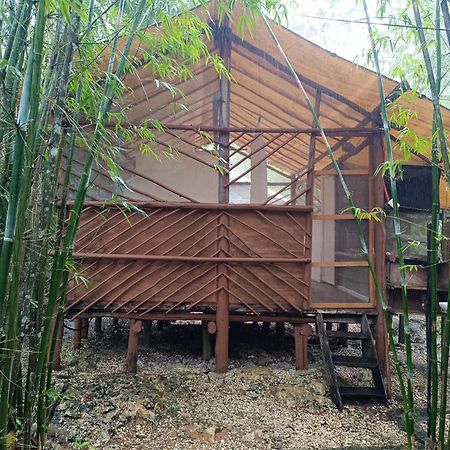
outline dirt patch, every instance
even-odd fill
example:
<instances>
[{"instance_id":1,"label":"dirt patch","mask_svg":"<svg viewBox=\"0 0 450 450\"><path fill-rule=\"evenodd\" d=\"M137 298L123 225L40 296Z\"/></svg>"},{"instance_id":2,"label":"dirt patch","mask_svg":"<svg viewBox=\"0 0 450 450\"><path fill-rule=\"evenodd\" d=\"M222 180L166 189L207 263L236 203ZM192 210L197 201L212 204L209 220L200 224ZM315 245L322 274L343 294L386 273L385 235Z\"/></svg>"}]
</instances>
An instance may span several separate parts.
<instances>
[{"instance_id":1,"label":"dirt patch","mask_svg":"<svg viewBox=\"0 0 450 450\"><path fill-rule=\"evenodd\" d=\"M288 333L284 351L275 350L274 329L267 333L250 326L241 328L238 336L232 334L230 370L222 376L214 372L214 361L201 361L201 338L199 325L173 325L163 330L154 330L146 346L143 335L139 353L138 374L132 377L124 373L127 329L125 320L115 329L110 321L105 321L102 336L95 337L91 326L91 338L84 343L82 350L72 351L69 337L65 339L62 357L63 369L55 374L56 388L60 393L61 399L50 428L48 449L149 449L339 449L398 448L405 442L397 386L394 381L394 395L388 406L374 402L346 405L344 412L338 412L329 397L327 383L318 348L311 346L310 369L303 371L294 371L293 338ZM417 378L419 405L424 405L425 379L421 371L425 357L421 355L414 359L419 368ZM349 370L342 375L349 383L361 376ZM420 325L416 344L420 348L422 341Z\"/></svg>"}]
</instances>

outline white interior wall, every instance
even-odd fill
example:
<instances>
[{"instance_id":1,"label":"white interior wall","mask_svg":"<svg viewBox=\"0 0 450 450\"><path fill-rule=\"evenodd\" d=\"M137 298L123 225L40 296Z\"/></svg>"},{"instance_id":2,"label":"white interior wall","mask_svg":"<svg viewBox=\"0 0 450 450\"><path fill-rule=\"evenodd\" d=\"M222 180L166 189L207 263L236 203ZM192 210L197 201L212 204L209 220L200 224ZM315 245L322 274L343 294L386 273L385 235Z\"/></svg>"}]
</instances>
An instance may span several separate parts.
<instances>
[{"instance_id":1,"label":"white interior wall","mask_svg":"<svg viewBox=\"0 0 450 450\"><path fill-rule=\"evenodd\" d=\"M261 134L255 141L250 144L250 149L251 155L250 157L252 170L250 173L251 180L250 195L250 203L264 203L267 199L267 165L266 152L265 148L261 149L265 144L264 138Z\"/></svg>"},{"instance_id":2,"label":"white interior wall","mask_svg":"<svg viewBox=\"0 0 450 450\"><path fill-rule=\"evenodd\" d=\"M158 182L199 202L210 203L218 203L218 175L216 170L179 153L174 160L163 157L158 161L154 156L136 152L135 161L135 170L146 175L150 178ZM149 194L167 201L184 202L187 200L149 181L137 176L133 176L127 181L131 189L136 188ZM206 152L198 151L194 151L195 156L211 164L216 164L216 159Z\"/></svg>"}]
</instances>

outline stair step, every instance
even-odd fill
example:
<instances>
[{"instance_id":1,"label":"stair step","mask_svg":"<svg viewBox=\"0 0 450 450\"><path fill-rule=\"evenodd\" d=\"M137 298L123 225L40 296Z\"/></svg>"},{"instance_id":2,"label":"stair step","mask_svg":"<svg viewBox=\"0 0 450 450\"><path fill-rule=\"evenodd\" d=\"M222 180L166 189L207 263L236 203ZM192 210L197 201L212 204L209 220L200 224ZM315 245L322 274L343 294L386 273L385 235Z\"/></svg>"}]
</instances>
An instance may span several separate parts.
<instances>
[{"instance_id":1,"label":"stair step","mask_svg":"<svg viewBox=\"0 0 450 450\"><path fill-rule=\"evenodd\" d=\"M360 324L361 320L363 314L338 314L340 313L332 314L328 313L323 315L323 321L326 323L330 322L335 323L339 323ZM369 323L375 323L377 317L374 313L370 315L366 315Z\"/></svg>"},{"instance_id":2,"label":"stair step","mask_svg":"<svg viewBox=\"0 0 450 450\"><path fill-rule=\"evenodd\" d=\"M366 398L370 397L377 398L381 398L386 399L385 394L382 390L372 387L340 387L339 389L342 397L349 398Z\"/></svg>"},{"instance_id":3,"label":"stair step","mask_svg":"<svg viewBox=\"0 0 450 450\"><path fill-rule=\"evenodd\" d=\"M377 361L373 359L363 358L363 357L332 355L334 365L351 367L362 368L366 368L373 369L378 367Z\"/></svg>"},{"instance_id":4,"label":"stair step","mask_svg":"<svg viewBox=\"0 0 450 450\"><path fill-rule=\"evenodd\" d=\"M328 337L331 338L347 339L354 340L370 340L371 338L365 334L360 332L356 332L336 331L331 331L331 330L326 332Z\"/></svg>"}]
</instances>

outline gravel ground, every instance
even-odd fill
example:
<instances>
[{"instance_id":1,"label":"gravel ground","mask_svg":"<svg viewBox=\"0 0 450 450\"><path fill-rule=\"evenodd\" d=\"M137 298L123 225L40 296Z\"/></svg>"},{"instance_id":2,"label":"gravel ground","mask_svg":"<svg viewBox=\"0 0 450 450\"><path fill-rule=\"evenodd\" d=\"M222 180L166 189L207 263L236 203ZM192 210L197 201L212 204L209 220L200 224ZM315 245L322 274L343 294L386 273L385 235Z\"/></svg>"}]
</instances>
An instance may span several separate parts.
<instances>
[{"instance_id":1,"label":"gravel ground","mask_svg":"<svg viewBox=\"0 0 450 450\"><path fill-rule=\"evenodd\" d=\"M310 368L305 371L293 371L293 337L288 329L284 351L274 349L273 329L268 333L249 325L231 333L230 371L223 375L214 374L214 363L201 360L200 325L173 324L163 330L154 329L148 343L142 335L139 353L138 373L135 377L124 373L126 351L127 325L125 321L115 328L111 321L105 321L102 336L95 336L92 323L90 337L77 352L71 349L70 335L65 338L62 355L62 370L55 373L56 389L60 398L49 432L48 449L237 449L399 449L405 443L397 385L394 380L393 397L387 406L376 402L346 404L344 412L338 412L328 396L328 389L318 347L313 338L310 347ZM423 325L419 320L413 320L415 353L417 404L421 409L425 407L425 365ZM362 384L369 379L364 370L345 369L339 373L343 383ZM354 348L340 350L351 354Z\"/></svg>"}]
</instances>

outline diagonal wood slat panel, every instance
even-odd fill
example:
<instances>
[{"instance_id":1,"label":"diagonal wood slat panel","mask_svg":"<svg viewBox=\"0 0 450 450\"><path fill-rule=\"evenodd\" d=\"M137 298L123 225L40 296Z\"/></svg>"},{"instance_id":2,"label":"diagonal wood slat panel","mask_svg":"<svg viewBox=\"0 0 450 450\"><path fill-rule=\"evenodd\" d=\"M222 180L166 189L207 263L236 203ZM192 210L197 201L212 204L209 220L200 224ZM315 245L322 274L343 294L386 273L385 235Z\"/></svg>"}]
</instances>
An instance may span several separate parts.
<instances>
[{"instance_id":1,"label":"diagonal wood slat panel","mask_svg":"<svg viewBox=\"0 0 450 450\"><path fill-rule=\"evenodd\" d=\"M217 295L222 290L228 295L230 312L246 314L295 314L301 312L307 305L310 282L308 269L311 239L306 231L311 217L311 208L295 206L271 207L262 205L243 208L237 205L207 205L147 203L139 206L144 213L132 212L125 216L116 206L88 205L83 212L75 252L82 274L91 280L88 286L73 283L69 292L66 311L69 317L98 313L145 316L154 313L194 312L213 313L216 308ZM219 284L219 266L225 270L227 285L221 288ZM219 258L220 242L225 242L226 255Z\"/></svg>"}]
</instances>

